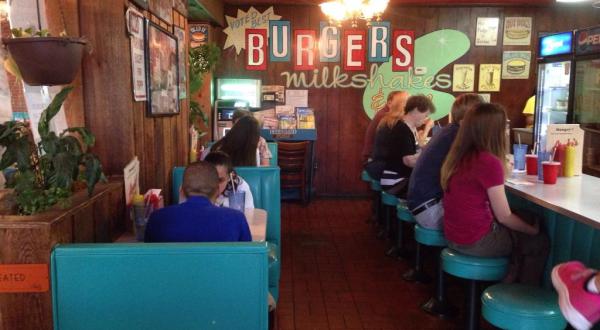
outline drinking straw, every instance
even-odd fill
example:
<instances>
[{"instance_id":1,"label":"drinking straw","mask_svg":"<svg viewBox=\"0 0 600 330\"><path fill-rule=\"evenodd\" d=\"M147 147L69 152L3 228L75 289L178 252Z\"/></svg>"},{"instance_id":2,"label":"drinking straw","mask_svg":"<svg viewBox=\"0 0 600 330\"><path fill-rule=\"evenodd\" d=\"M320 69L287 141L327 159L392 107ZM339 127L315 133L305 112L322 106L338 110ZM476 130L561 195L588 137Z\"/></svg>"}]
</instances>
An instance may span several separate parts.
<instances>
[{"instance_id":1,"label":"drinking straw","mask_svg":"<svg viewBox=\"0 0 600 330\"><path fill-rule=\"evenodd\" d=\"M521 144L521 139L520 134L517 134L518 138L518 143L520 147Z\"/></svg>"},{"instance_id":2,"label":"drinking straw","mask_svg":"<svg viewBox=\"0 0 600 330\"><path fill-rule=\"evenodd\" d=\"M531 152L532 155L536 154L538 144L539 143L535 142L533 148Z\"/></svg>"},{"instance_id":3,"label":"drinking straw","mask_svg":"<svg viewBox=\"0 0 600 330\"><path fill-rule=\"evenodd\" d=\"M230 181L231 182L234 193L237 193L234 181L233 182L233 178L232 173L229 173Z\"/></svg>"}]
</instances>

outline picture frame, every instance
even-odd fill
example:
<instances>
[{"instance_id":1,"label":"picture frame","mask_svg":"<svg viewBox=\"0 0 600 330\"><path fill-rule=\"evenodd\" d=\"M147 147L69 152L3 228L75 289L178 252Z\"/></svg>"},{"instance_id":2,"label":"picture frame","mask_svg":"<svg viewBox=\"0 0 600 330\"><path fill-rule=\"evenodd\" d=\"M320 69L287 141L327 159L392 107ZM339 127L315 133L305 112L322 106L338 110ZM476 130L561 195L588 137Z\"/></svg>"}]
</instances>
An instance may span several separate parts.
<instances>
[{"instance_id":1,"label":"picture frame","mask_svg":"<svg viewBox=\"0 0 600 330\"><path fill-rule=\"evenodd\" d=\"M149 116L163 116L176 115L180 113L179 96L179 89L178 42L176 36L150 21L147 21L145 32L146 48L147 100L147 112Z\"/></svg>"}]
</instances>

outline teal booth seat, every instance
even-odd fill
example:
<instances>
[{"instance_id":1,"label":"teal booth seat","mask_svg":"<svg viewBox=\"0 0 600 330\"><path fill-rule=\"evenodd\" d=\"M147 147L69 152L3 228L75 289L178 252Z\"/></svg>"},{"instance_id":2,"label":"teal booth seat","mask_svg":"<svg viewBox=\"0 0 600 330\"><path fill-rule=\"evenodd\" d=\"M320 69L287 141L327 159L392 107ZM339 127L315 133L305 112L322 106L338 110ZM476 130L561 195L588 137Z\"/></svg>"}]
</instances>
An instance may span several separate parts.
<instances>
[{"instance_id":1,"label":"teal booth seat","mask_svg":"<svg viewBox=\"0 0 600 330\"><path fill-rule=\"evenodd\" d=\"M272 155L272 157L269 165L274 167L279 165L278 164L278 150L277 143L275 142L267 142L268 147ZM212 146L215 142L212 141L207 143L207 147L212 147Z\"/></svg>"},{"instance_id":2,"label":"teal booth seat","mask_svg":"<svg viewBox=\"0 0 600 330\"><path fill-rule=\"evenodd\" d=\"M270 273L269 277L270 291L276 300L278 299L279 289L281 249L281 210L280 169L277 167L236 167L235 170L248 184L252 192L255 208L267 210L267 232L266 239L272 251L276 251L269 266ZM183 178L184 167L175 167L172 174L173 190L173 203L178 203L179 190L181 186Z\"/></svg>"},{"instance_id":3,"label":"teal booth seat","mask_svg":"<svg viewBox=\"0 0 600 330\"><path fill-rule=\"evenodd\" d=\"M567 325L558 305L558 299L557 294L553 291L537 287L520 284L498 284L487 288L483 293L481 298L482 302L482 314L485 319L493 325L502 329L519 330L555 330L564 329Z\"/></svg>"},{"instance_id":4,"label":"teal booth seat","mask_svg":"<svg viewBox=\"0 0 600 330\"><path fill-rule=\"evenodd\" d=\"M267 247L265 243L238 243L229 243L83 244L56 245L51 255L51 277L54 330L118 330L143 329L147 330L172 329L268 329L268 294Z\"/></svg>"}]
</instances>

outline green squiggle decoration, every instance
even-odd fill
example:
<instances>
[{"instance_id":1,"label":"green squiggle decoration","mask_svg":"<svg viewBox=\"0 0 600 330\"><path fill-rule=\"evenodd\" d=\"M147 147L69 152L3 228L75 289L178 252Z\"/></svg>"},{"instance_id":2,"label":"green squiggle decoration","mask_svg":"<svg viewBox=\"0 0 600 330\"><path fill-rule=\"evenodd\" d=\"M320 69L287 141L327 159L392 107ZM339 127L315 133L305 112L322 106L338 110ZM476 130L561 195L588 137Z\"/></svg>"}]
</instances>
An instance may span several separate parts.
<instances>
[{"instance_id":1,"label":"green squiggle decoration","mask_svg":"<svg viewBox=\"0 0 600 330\"><path fill-rule=\"evenodd\" d=\"M411 95L418 94L431 95L437 111L431 118L437 120L447 116L455 97L450 93L434 90L432 84L423 84L422 81L431 81L435 85L437 75L442 69L462 56L470 49L470 40L465 34L456 30L446 29L433 32L417 38L415 42L414 59L414 68L426 68L427 72L423 75L415 76L413 70L406 72L392 72L392 59L379 66L377 73L373 76L363 95L363 107L368 117L372 118L377 110L384 105L388 93L393 90L407 90ZM450 90L452 78L449 74L446 78L450 80ZM422 83L411 83L411 81L420 80Z\"/></svg>"}]
</instances>

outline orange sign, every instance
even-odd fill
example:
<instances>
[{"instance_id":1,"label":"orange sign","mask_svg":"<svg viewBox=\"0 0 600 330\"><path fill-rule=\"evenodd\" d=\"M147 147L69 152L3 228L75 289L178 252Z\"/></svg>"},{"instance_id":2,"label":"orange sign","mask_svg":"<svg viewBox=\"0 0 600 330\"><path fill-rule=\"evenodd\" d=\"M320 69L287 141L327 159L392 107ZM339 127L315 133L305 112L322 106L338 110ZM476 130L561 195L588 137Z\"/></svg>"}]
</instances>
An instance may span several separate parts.
<instances>
[{"instance_id":1,"label":"orange sign","mask_svg":"<svg viewBox=\"0 0 600 330\"><path fill-rule=\"evenodd\" d=\"M10 265L2 264L0 267L0 293L5 293L10 292L14 293L19 292L47 292L49 288L48 264L18 264Z\"/></svg>"}]
</instances>

